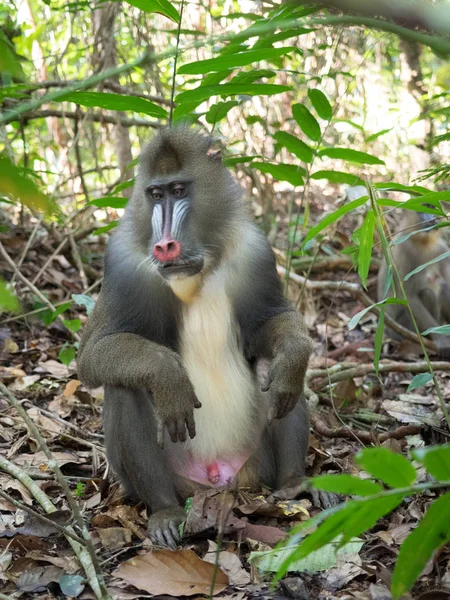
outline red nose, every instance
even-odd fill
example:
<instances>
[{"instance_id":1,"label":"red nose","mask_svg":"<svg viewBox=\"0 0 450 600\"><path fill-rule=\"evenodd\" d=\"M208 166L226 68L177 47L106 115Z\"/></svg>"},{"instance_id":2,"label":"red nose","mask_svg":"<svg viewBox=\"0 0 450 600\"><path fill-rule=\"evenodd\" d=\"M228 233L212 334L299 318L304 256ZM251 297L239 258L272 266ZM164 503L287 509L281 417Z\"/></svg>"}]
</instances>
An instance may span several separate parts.
<instances>
[{"instance_id":1,"label":"red nose","mask_svg":"<svg viewBox=\"0 0 450 600\"><path fill-rule=\"evenodd\" d=\"M162 240L154 245L153 252L154 257L161 262L165 262L170 261L177 259L180 255L181 251L181 246L178 241L169 239L170 240Z\"/></svg>"}]
</instances>

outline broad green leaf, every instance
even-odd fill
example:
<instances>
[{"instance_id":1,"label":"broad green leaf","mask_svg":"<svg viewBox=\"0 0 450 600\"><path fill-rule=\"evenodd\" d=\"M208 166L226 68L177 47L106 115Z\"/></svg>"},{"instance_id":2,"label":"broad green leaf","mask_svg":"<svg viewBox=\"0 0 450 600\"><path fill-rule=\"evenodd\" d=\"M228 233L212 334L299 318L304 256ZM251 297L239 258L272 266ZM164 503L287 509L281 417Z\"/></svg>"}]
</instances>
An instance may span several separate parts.
<instances>
[{"instance_id":1,"label":"broad green leaf","mask_svg":"<svg viewBox=\"0 0 450 600\"><path fill-rule=\"evenodd\" d=\"M4 32L5 31L0 30L0 73L5 73L15 78L23 81L25 78L19 58L15 50L14 46L10 41Z\"/></svg>"},{"instance_id":2,"label":"broad green leaf","mask_svg":"<svg viewBox=\"0 0 450 600\"><path fill-rule=\"evenodd\" d=\"M93 233L93 235L100 235L108 232L118 226L119 223L116 219L105 226L96 229Z\"/></svg>"},{"instance_id":3,"label":"broad green leaf","mask_svg":"<svg viewBox=\"0 0 450 600\"><path fill-rule=\"evenodd\" d=\"M366 142L371 142L375 140L389 132L392 131L393 128L388 128L390 129L384 129L371 135L367 138Z\"/></svg>"},{"instance_id":4,"label":"broad green leaf","mask_svg":"<svg viewBox=\"0 0 450 600\"><path fill-rule=\"evenodd\" d=\"M289 29L276 33L272 35L262 37L255 43L253 47L254 49L267 47L272 46L273 43L286 40L294 37L296 38L300 35L307 34L316 30L309 28L300 27L296 29Z\"/></svg>"},{"instance_id":5,"label":"broad green leaf","mask_svg":"<svg viewBox=\"0 0 450 600\"><path fill-rule=\"evenodd\" d=\"M404 281L406 281L412 277L414 275L420 272L429 266L438 262L450 256L450 251L448 251L423 264L412 271L411 271L404 277Z\"/></svg>"},{"instance_id":6,"label":"broad green leaf","mask_svg":"<svg viewBox=\"0 0 450 600\"><path fill-rule=\"evenodd\" d=\"M238 164L251 162L252 161L259 158L263 158L259 155L245 156L238 156L230 155L223 158L223 164L228 167L232 167Z\"/></svg>"},{"instance_id":7,"label":"broad green leaf","mask_svg":"<svg viewBox=\"0 0 450 600\"><path fill-rule=\"evenodd\" d=\"M20 306L16 294L10 289L5 281L0 277L0 312L19 312Z\"/></svg>"},{"instance_id":8,"label":"broad green leaf","mask_svg":"<svg viewBox=\"0 0 450 600\"><path fill-rule=\"evenodd\" d=\"M243 71L234 76L228 83L237 84L245 83L245 84L257 82L263 78L270 78L275 77L276 73L274 71L266 70L261 70L253 69L250 71Z\"/></svg>"},{"instance_id":9,"label":"broad green leaf","mask_svg":"<svg viewBox=\"0 0 450 600\"><path fill-rule=\"evenodd\" d=\"M321 131L320 126L316 119L311 113L307 107L302 104L293 104L292 107L292 113L295 120L301 129L311 140L316 141L320 139L321 135Z\"/></svg>"},{"instance_id":10,"label":"broad green leaf","mask_svg":"<svg viewBox=\"0 0 450 600\"><path fill-rule=\"evenodd\" d=\"M450 541L450 491L439 498L429 507L427 512L415 530L410 533L401 546L392 578L391 591L395 599L399 598L408 592L422 572L434 551Z\"/></svg>"},{"instance_id":11,"label":"broad green leaf","mask_svg":"<svg viewBox=\"0 0 450 600\"><path fill-rule=\"evenodd\" d=\"M338 542L334 541L319 550L312 552L306 557L302 559L289 561L291 557L295 551L295 548L276 549L271 551L261 551L251 552L249 562L257 567L259 571L267 573L277 572L281 566L289 560L288 572L304 573L308 573L312 574L330 569L335 566L338 560L342 560L346 557L349 559L360 551L364 543L361 539L356 538L338 549Z\"/></svg>"},{"instance_id":12,"label":"broad green leaf","mask_svg":"<svg viewBox=\"0 0 450 600\"><path fill-rule=\"evenodd\" d=\"M366 203L366 198L360 198L345 205L341 207L337 210L320 221L315 227L311 228L305 237L302 245L304 248L304 245L331 224L339 220L341 217L362 205Z\"/></svg>"},{"instance_id":13,"label":"broad green leaf","mask_svg":"<svg viewBox=\"0 0 450 600\"><path fill-rule=\"evenodd\" d=\"M412 453L415 459L424 465L429 473L439 481L450 481L450 444L443 444L445 445L434 446L426 448L415 448Z\"/></svg>"},{"instance_id":14,"label":"broad green leaf","mask_svg":"<svg viewBox=\"0 0 450 600\"><path fill-rule=\"evenodd\" d=\"M228 101L224 102L220 102L212 106L206 114L205 118L208 123L212 124L216 123L226 116L231 109L239 104L237 101Z\"/></svg>"},{"instance_id":15,"label":"broad green leaf","mask_svg":"<svg viewBox=\"0 0 450 600\"><path fill-rule=\"evenodd\" d=\"M385 306L380 306L380 313L378 317L378 321L377 328L375 333L374 342L374 358L373 362L375 367L375 373L377 377L379 373L379 363L381 355L383 340L384 331L385 311Z\"/></svg>"},{"instance_id":16,"label":"broad green leaf","mask_svg":"<svg viewBox=\"0 0 450 600\"><path fill-rule=\"evenodd\" d=\"M353 329L358 324L362 317L370 311L376 306L382 306L388 304L398 304L407 305L407 301L402 299L392 298L387 298L372 305L362 310L352 317L348 325L349 330Z\"/></svg>"},{"instance_id":17,"label":"broad green leaf","mask_svg":"<svg viewBox=\"0 0 450 600\"><path fill-rule=\"evenodd\" d=\"M58 355L60 362L67 366L69 366L71 362L75 359L76 354L76 350L74 346L72 346L67 343L65 343L62 348Z\"/></svg>"},{"instance_id":18,"label":"broad green leaf","mask_svg":"<svg viewBox=\"0 0 450 600\"><path fill-rule=\"evenodd\" d=\"M363 182L358 176L350 174L344 172L328 170L321 170L311 174L311 179L318 180L325 179L332 183L347 184L352 186Z\"/></svg>"},{"instance_id":19,"label":"broad green leaf","mask_svg":"<svg viewBox=\"0 0 450 600\"><path fill-rule=\"evenodd\" d=\"M45 194L40 191L32 180L24 174L23 170L15 166L10 160L3 156L0 156L0 196L5 196L15 201L20 201L30 209L42 211L48 213L56 212L56 206Z\"/></svg>"},{"instance_id":20,"label":"broad green leaf","mask_svg":"<svg viewBox=\"0 0 450 600\"><path fill-rule=\"evenodd\" d=\"M81 323L80 319L63 319L63 324L71 331L75 333L76 332L81 328Z\"/></svg>"},{"instance_id":21,"label":"broad green leaf","mask_svg":"<svg viewBox=\"0 0 450 600\"><path fill-rule=\"evenodd\" d=\"M48 326L54 322L58 317L72 306L72 301L64 303L58 307L56 307L55 311L47 310L40 313L40 317L46 326Z\"/></svg>"},{"instance_id":22,"label":"broad green leaf","mask_svg":"<svg viewBox=\"0 0 450 600\"><path fill-rule=\"evenodd\" d=\"M309 147L303 142L294 136L286 132L282 131L279 131L273 136L280 145L286 148L298 158L302 161L308 163L312 162L313 156L313 150Z\"/></svg>"},{"instance_id":23,"label":"broad green leaf","mask_svg":"<svg viewBox=\"0 0 450 600\"><path fill-rule=\"evenodd\" d=\"M361 228L358 258L358 273L361 279L362 285L366 288L367 279L369 272L373 246L373 240L375 225L375 214L372 208L367 213L367 215Z\"/></svg>"},{"instance_id":24,"label":"broad green leaf","mask_svg":"<svg viewBox=\"0 0 450 600\"><path fill-rule=\"evenodd\" d=\"M338 494L349 495L368 496L375 495L383 490L381 485L373 481L346 474L340 474L338 475L329 475L317 476L310 480L311 486L316 489L332 492Z\"/></svg>"},{"instance_id":25,"label":"broad green leaf","mask_svg":"<svg viewBox=\"0 0 450 600\"><path fill-rule=\"evenodd\" d=\"M84 294L72 294L72 298L75 303L82 306L85 306L87 314L89 315L92 311L94 307L95 303L93 299L91 297Z\"/></svg>"},{"instance_id":26,"label":"broad green leaf","mask_svg":"<svg viewBox=\"0 0 450 600\"><path fill-rule=\"evenodd\" d=\"M291 90L291 86L263 83L265 84L232 84L227 83L216 85L202 85L194 89L182 92L176 96L176 103L198 102L200 103L214 96L226 97L230 96L243 95L251 96L260 95L267 95L269 96L279 94Z\"/></svg>"},{"instance_id":27,"label":"broad green leaf","mask_svg":"<svg viewBox=\"0 0 450 600\"><path fill-rule=\"evenodd\" d=\"M144 98L129 96L125 96L113 93L99 92L80 91L69 93L55 100L61 102L66 101L88 107L96 107L104 109L122 111L131 111L144 114L158 118L163 118L167 117L167 111L159 105L155 104Z\"/></svg>"},{"instance_id":28,"label":"broad green leaf","mask_svg":"<svg viewBox=\"0 0 450 600\"><path fill-rule=\"evenodd\" d=\"M407 392L410 392L419 388L425 385L430 381L434 378L433 377L431 373L427 372L428 373L420 373L414 376L412 380L407 389Z\"/></svg>"},{"instance_id":29,"label":"broad green leaf","mask_svg":"<svg viewBox=\"0 0 450 600\"><path fill-rule=\"evenodd\" d=\"M408 186L400 184L393 182L387 182L383 183L377 183L373 184L374 188L381 191L395 191L407 193L414 196L420 196L429 192L429 190L421 186L416 185Z\"/></svg>"},{"instance_id":30,"label":"broad green leaf","mask_svg":"<svg viewBox=\"0 0 450 600\"><path fill-rule=\"evenodd\" d=\"M427 335L431 333L434 333L442 335L450 335L450 325L446 325L433 327L428 329L422 333L423 336Z\"/></svg>"},{"instance_id":31,"label":"broad green leaf","mask_svg":"<svg viewBox=\"0 0 450 600\"><path fill-rule=\"evenodd\" d=\"M93 205L101 208L108 207L118 209L125 208L128 202L128 198L107 196L108 197L99 198L91 201L86 204L86 206Z\"/></svg>"},{"instance_id":32,"label":"broad green leaf","mask_svg":"<svg viewBox=\"0 0 450 600\"><path fill-rule=\"evenodd\" d=\"M404 498L405 494L394 494L375 498L370 498L358 500L352 500L345 503L342 508L331 515L318 527L316 531L307 537L289 558L296 560L302 558L331 542L340 536L340 545L343 545L375 525L377 521L397 507ZM284 564L279 568L284 570Z\"/></svg>"},{"instance_id":33,"label":"broad green leaf","mask_svg":"<svg viewBox=\"0 0 450 600\"><path fill-rule=\"evenodd\" d=\"M407 487L413 484L416 479L416 471L413 466L406 458L383 447L368 448L361 451L356 454L355 461L364 469L373 476L393 488L403 487Z\"/></svg>"},{"instance_id":34,"label":"broad green leaf","mask_svg":"<svg viewBox=\"0 0 450 600\"><path fill-rule=\"evenodd\" d=\"M323 92L317 89L308 89L308 96L319 117L327 121L330 121L332 117L332 108L327 98Z\"/></svg>"},{"instance_id":35,"label":"broad green leaf","mask_svg":"<svg viewBox=\"0 0 450 600\"><path fill-rule=\"evenodd\" d=\"M367 153L351 149L343 148L328 148L320 151L318 154L320 157L325 156L336 159L340 159L351 162L359 164L374 164L385 165L384 161L378 158Z\"/></svg>"},{"instance_id":36,"label":"broad green leaf","mask_svg":"<svg viewBox=\"0 0 450 600\"><path fill-rule=\"evenodd\" d=\"M135 180L134 178L127 180L120 183L116 186L113 189L111 193L115 193L115 194L119 193L125 189L127 189L134 186Z\"/></svg>"},{"instance_id":37,"label":"broad green leaf","mask_svg":"<svg viewBox=\"0 0 450 600\"><path fill-rule=\"evenodd\" d=\"M124 0L129 4L147 13L157 13L167 17L173 21L177 23L180 21L180 16L178 12L171 3L167 0ZM112 0L117 2L121 0Z\"/></svg>"},{"instance_id":38,"label":"broad green leaf","mask_svg":"<svg viewBox=\"0 0 450 600\"><path fill-rule=\"evenodd\" d=\"M425 196L418 197L416 198L412 198L400 204L400 208L409 210L442 216L446 216L442 208L440 200L435 198L429 198L426 204L423 198L430 195L428 194Z\"/></svg>"},{"instance_id":39,"label":"broad green leaf","mask_svg":"<svg viewBox=\"0 0 450 600\"><path fill-rule=\"evenodd\" d=\"M450 191L446 191L434 192L429 192L424 194L420 199L423 203L428 203L435 204L442 201L446 202L450 202Z\"/></svg>"},{"instance_id":40,"label":"broad green leaf","mask_svg":"<svg viewBox=\"0 0 450 600\"><path fill-rule=\"evenodd\" d=\"M267 173L271 175L276 179L282 181L286 181L295 186L303 185L303 177L305 173L304 169L293 165L283 164L277 164L258 162L252 162L251 167L257 169L263 173Z\"/></svg>"},{"instance_id":41,"label":"broad green leaf","mask_svg":"<svg viewBox=\"0 0 450 600\"><path fill-rule=\"evenodd\" d=\"M290 52L296 51L296 47L285 47L283 48L273 48L252 50L219 56L215 58L189 63L182 66L178 69L178 74L182 75L205 74L211 72L221 71L225 69L231 69L248 65L257 62L278 58Z\"/></svg>"}]
</instances>

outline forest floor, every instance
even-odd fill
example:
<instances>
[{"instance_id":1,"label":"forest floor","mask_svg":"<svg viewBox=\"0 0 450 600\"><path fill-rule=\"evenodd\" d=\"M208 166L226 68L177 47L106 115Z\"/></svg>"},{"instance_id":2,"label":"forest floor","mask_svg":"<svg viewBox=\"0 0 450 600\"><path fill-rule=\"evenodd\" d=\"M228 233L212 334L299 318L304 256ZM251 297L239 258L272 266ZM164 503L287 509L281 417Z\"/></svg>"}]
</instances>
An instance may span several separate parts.
<instances>
[{"instance_id":1,"label":"forest floor","mask_svg":"<svg viewBox=\"0 0 450 600\"><path fill-rule=\"evenodd\" d=\"M57 358L68 337L58 319L47 327L38 315L1 320L0 327L0 380L17 399L44 438L74 495L89 530L109 591L116 598L125 600L153 596L160 598L208 595L214 563L218 561L214 591L216 597L236 600L275 598L319 599L350 598L381 600L390 599L389 586L399 547L426 511L435 494L431 493L406 500L340 557L319 555L309 565L310 573L294 571L272 590L270 586L274 565L263 558L286 534L287 530L321 511L306 494L298 500L268 503L269 489L254 495L247 490L208 491L195 495L190 509L181 552L154 552L146 534L147 508L125 499L107 467L102 437L102 389L87 391L77 378L76 361L64 366ZM326 288L306 292L301 304L315 345L309 387L319 395L319 405L313 409L307 475L361 472L353 457L363 447L378 443L405 455L412 448L448 441L437 396L431 383L412 392L406 391L419 358L403 348L385 344L382 363L387 367L377 378L371 360L377 317L368 312L355 329L348 330L349 319L365 307L349 293ZM52 464L9 399L0 393L0 587L2 593L24 598L95 597L90 586L82 580L74 552L61 529L75 523L60 480L53 475ZM101 276L103 247L98 240L82 242L81 254L88 259L89 271L82 269L69 244L57 253L58 242L47 234L36 238L19 271L31 282L53 252L53 259L39 276L38 285L55 305L85 289L86 278L92 281ZM426 600L450 598L449 550L444 550L432 557L409 599ZM5 249L17 265L29 232L16 228L14 234L0 234ZM334 261L310 270L309 280L341 281L347 270ZM335 365L348 372L330 393L325 368ZM445 400L450 400L450 363L437 374ZM57 508L48 523L30 513L30 509L45 514L48 499ZM66 313L85 322L85 308L75 305ZM30 291L22 285L24 304L33 307ZM300 287L291 280L290 296L297 300ZM372 272L369 290L373 297L376 271ZM8 264L1 265L9 280L13 274Z\"/></svg>"}]
</instances>

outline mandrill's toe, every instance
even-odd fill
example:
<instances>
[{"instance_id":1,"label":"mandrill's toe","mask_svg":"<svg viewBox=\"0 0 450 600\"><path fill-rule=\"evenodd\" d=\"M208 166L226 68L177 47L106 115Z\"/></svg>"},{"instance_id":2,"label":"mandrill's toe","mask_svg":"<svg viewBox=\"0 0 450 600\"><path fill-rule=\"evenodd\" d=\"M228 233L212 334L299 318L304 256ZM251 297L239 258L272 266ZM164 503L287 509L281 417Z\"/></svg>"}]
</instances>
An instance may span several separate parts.
<instances>
[{"instance_id":1,"label":"mandrill's toe","mask_svg":"<svg viewBox=\"0 0 450 600\"><path fill-rule=\"evenodd\" d=\"M180 524L187 518L184 509L179 506L173 506L167 508L161 509L152 514L149 520L147 529L149 537L153 544L165 548L176 549L180 542L181 537L179 531Z\"/></svg>"}]
</instances>

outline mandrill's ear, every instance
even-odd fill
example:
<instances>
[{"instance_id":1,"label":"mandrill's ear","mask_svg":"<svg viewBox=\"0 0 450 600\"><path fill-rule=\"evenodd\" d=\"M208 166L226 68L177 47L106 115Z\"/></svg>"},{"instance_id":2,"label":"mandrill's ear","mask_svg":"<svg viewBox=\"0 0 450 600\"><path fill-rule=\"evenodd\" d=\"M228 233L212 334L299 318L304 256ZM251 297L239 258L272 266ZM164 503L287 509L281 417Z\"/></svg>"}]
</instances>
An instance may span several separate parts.
<instances>
[{"instance_id":1,"label":"mandrill's ear","mask_svg":"<svg viewBox=\"0 0 450 600\"><path fill-rule=\"evenodd\" d=\"M207 153L207 156L211 159L216 162L221 162L222 160L222 152L220 149L216 150L212 149L209 149Z\"/></svg>"}]
</instances>

